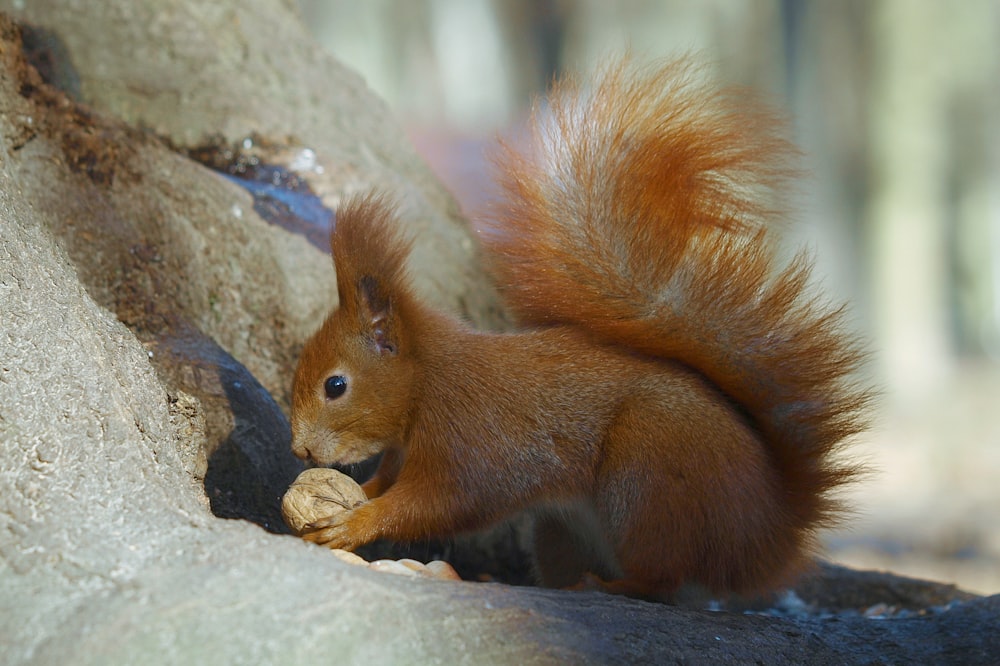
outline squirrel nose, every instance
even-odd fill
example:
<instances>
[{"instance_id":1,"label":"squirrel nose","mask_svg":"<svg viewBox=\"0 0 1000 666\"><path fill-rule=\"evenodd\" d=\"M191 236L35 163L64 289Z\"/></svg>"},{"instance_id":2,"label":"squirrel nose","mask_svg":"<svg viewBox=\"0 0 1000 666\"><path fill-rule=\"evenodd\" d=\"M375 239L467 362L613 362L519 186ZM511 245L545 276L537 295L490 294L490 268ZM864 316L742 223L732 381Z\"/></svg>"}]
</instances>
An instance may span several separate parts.
<instances>
[{"instance_id":1,"label":"squirrel nose","mask_svg":"<svg viewBox=\"0 0 1000 666\"><path fill-rule=\"evenodd\" d=\"M307 447L296 447L293 443L292 450L293 454L300 459L307 462L313 462L311 453Z\"/></svg>"}]
</instances>

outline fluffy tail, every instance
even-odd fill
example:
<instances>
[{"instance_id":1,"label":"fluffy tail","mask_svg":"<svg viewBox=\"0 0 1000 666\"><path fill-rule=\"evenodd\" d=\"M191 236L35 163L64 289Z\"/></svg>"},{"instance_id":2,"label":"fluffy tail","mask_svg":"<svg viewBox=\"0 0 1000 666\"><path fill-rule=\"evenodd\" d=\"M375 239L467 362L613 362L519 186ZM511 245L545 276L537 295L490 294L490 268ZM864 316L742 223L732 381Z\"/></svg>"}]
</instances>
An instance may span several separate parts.
<instances>
[{"instance_id":1,"label":"fluffy tail","mask_svg":"<svg viewBox=\"0 0 1000 666\"><path fill-rule=\"evenodd\" d=\"M779 271L767 223L782 215L781 196L791 172L788 167L793 150L780 136L781 123L745 98L707 88L687 62L677 61L650 70L634 71L625 63L606 70L592 88L565 82L556 88L545 109L534 111L530 148L522 154L508 147L497 159L506 199L481 234L511 309L527 325L569 324L589 330L597 339L656 357L673 359L697 370L746 413L767 444L783 480L789 514L801 529L808 531L835 521L839 507L829 492L854 476L858 468L836 459L842 441L862 428L869 395L850 380L864 356L841 329L842 310L823 307L807 291L810 263L803 253Z\"/></svg>"}]
</instances>

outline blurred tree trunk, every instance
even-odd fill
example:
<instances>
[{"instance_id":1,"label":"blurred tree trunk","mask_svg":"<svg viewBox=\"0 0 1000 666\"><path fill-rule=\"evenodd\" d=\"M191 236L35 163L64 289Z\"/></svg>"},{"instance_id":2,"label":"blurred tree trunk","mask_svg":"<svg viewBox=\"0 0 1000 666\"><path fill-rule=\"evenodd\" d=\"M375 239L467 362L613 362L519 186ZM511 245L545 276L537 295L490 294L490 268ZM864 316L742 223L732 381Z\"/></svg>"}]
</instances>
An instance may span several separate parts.
<instances>
[{"instance_id":1,"label":"blurred tree trunk","mask_svg":"<svg viewBox=\"0 0 1000 666\"><path fill-rule=\"evenodd\" d=\"M873 68L868 104L871 125L870 152L872 191L868 207L873 273L873 313L886 379L900 398L915 397L939 386L952 368L958 339L956 330L997 326L987 315L997 295L977 288L981 302L963 309L957 307L956 291L988 283L1000 257L995 249L965 254L964 262L955 247L990 248L990 217L996 225L996 213L967 199L989 172L996 188L996 171L986 171L987 162L966 153L971 149L976 153L997 140L997 118L971 115L967 104L984 109L982 91L991 91L995 110L997 80L996 50L997 3L973 0L952 4L906 0L880 0L873 15ZM971 132L979 138L974 141L955 141Z\"/></svg>"}]
</instances>

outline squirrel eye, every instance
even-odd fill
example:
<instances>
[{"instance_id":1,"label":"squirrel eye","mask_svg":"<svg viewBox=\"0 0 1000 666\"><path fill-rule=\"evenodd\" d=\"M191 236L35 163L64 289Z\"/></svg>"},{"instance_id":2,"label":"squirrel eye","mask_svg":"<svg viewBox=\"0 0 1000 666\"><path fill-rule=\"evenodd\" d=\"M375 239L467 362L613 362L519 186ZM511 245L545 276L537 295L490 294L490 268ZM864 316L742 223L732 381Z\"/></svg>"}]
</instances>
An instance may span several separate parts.
<instances>
[{"instance_id":1,"label":"squirrel eye","mask_svg":"<svg viewBox=\"0 0 1000 666\"><path fill-rule=\"evenodd\" d=\"M326 379L324 384L324 388L327 398L331 400L341 397L347 391L347 379L343 376L337 374Z\"/></svg>"}]
</instances>

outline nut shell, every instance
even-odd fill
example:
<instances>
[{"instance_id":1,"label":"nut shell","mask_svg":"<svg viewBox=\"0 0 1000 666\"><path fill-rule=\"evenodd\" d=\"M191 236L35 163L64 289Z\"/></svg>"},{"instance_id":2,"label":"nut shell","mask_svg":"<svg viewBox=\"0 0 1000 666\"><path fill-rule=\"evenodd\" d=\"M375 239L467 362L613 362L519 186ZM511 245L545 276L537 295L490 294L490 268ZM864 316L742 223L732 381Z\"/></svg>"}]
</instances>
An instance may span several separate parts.
<instances>
[{"instance_id":1,"label":"nut shell","mask_svg":"<svg viewBox=\"0 0 1000 666\"><path fill-rule=\"evenodd\" d=\"M282 514L287 525L295 534L301 536L306 530L306 525L354 508L367 501L367 497L361 487L350 477L333 469L321 468L312 468L303 471L291 485L282 500Z\"/></svg>"}]
</instances>

